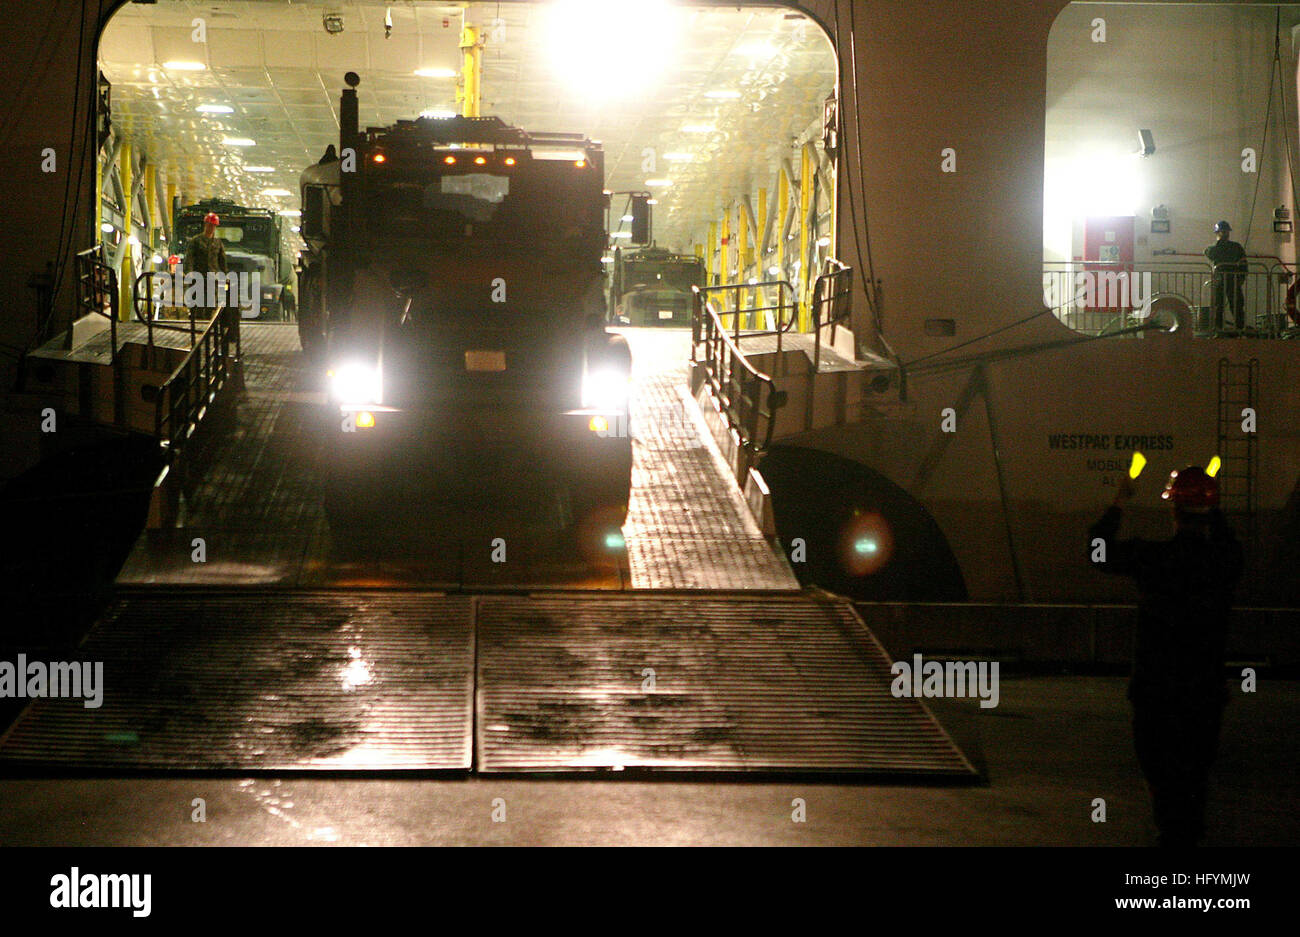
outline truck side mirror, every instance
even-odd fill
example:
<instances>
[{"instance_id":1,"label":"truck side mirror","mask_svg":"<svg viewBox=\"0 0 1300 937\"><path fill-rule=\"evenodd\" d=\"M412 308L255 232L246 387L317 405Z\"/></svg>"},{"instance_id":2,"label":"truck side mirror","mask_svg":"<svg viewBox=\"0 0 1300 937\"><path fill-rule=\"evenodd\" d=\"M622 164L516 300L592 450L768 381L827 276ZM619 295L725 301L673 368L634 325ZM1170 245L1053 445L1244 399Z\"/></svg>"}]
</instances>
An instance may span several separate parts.
<instances>
[{"instance_id":1,"label":"truck side mirror","mask_svg":"<svg viewBox=\"0 0 1300 937\"><path fill-rule=\"evenodd\" d=\"M631 212L632 216L631 229L631 243L635 245L648 245L651 241L651 208L648 194L641 194L631 196Z\"/></svg>"},{"instance_id":2,"label":"truck side mirror","mask_svg":"<svg viewBox=\"0 0 1300 937\"><path fill-rule=\"evenodd\" d=\"M309 186L304 188L304 193L300 231L304 238L318 238L323 236L325 189L321 186Z\"/></svg>"}]
</instances>

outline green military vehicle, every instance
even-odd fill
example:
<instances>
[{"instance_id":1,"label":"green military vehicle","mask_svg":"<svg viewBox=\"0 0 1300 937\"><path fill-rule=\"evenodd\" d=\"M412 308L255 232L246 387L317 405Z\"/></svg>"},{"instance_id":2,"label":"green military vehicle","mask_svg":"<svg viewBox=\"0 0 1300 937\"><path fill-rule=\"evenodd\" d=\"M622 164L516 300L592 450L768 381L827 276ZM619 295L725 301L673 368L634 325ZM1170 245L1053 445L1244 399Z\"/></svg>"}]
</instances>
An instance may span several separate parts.
<instances>
[{"instance_id":1,"label":"green military vehicle","mask_svg":"<svg viewBox=\"0 0 1300 937\"><path fill-rule=\"evenodd\" d=\"M184 251L189 240L203 231L203 219L210 211L218 215L219 223L216 234L224 243L229 273L258 274L260 285L259 294L250 305L241 308L241 318L247 320L278 321L294 320L296 313L296 304L292 287L294 270L287 253L282 218L271 210L241 206L231 201L213 198L182 207L176 210L172 252L184 266Z\"/></svg>"},{"instance_id":2,"label":"green military vehicle","mask_svg":"<svg viewBox=\"0 0 1300 937\"><path fill-rule=\"evenodd\" d=\"M615 250L611 273L608 303L609 321L619 325L642 326L690 326L692 314L692 286L706 286L703 260L695 256L675 254L667 250L651 246L631 249L619 248Z\"/></svg>"}]
</instances>

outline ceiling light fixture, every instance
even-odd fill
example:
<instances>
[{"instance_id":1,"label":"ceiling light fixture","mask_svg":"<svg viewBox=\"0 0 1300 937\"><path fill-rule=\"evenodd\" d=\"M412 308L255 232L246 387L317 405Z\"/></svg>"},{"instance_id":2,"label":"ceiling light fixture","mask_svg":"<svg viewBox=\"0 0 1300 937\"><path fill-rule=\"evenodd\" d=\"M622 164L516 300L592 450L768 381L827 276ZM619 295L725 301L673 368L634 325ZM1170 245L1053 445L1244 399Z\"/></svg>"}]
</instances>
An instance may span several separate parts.
<instances>
[{"instance_id":1,"label":"ceiling light fixture","mask_svg":"<svg viewBox=\"0 0 1300 937\"><path fill-rule=\"evenodd\" d=\"M672 181L668 179L650 179L646 180L645 185L648 187L667 187L672 185Z\"/></svg>"},{"instance_id":2,"label":"ceiling light fixture","mask_svg":"<svg viewBox=\"0 0 1300 937\"><path fill-rule=\"evenodd\" d=\"M205 104L197 106L196 111L200 113L211 114L229 114L234 112L233 106L214 104Z\"/></svg>"},{"instance_id":3,"label":"ceiling light fixture","mask_svg":"<svg viewBox=\"0 0 1300 937\"><path fill-rule=\"evenodd\" d=\"M222 138L222 144L227 146L244 147L255 145L255 141L249 138L227 137Z\"/></svg>"},{"instance_id":4,"label":"ceiling light fixture","mask_svg":"<svg viewBox=\"0 0 1300 937\"><path fill-rule=\"evenodd\" d=\"M287 197L292 195L293 193L289 190L281 188L270 188L263 190L262 195L268 197Z\"/></svg>"},{"instance_id":5,"label":"ceiling light fixture","mask_svg":"<svg viewBox=\"0 0 1300 937\"><path fill-rule=\"evenodd\" d=\"M245 172L254 173L267 173L274 172L276 168L269 166L244 166L243 168Z\"/></svg>"}]
</instances>

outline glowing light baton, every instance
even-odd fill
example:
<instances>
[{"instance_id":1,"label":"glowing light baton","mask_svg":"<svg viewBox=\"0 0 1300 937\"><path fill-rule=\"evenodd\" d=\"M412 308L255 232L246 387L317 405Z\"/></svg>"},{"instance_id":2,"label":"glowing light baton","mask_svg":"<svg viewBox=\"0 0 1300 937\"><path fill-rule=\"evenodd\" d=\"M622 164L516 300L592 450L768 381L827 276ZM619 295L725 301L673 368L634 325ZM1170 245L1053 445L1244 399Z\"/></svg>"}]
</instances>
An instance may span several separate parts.
<instances>
[{"instance_id":1,"label":"glowing light baton","mask_svg":"<svg viewBox=\"0 0 1300 937\"><path fill-rule=\"evenodd\" d=\"M1221 460L1219 456L1215 454L1210 461L1206 469L1206 474L1211 477L1215 477L1221 466Z\"/></svg>"},{"instance_id":2,"label":"glowing light baton","mask_svg":"<svg viewBox=\"0 0 1300 937\"><path fill-rule=\"evenodd\" d=\"M1148 461L1140 451L1134 451L1129 468L1128 472L1130 479L1136 479L1140 476Z\"/></svg>"}]
</instances>

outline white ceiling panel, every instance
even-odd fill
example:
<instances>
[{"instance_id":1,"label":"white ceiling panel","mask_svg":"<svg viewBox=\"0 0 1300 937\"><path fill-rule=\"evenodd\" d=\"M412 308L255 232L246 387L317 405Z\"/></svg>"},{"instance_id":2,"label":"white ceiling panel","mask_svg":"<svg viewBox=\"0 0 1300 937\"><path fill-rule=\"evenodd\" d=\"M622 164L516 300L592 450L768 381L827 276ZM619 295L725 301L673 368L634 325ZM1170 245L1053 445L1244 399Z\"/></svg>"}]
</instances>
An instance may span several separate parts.
<instances>
[{"instance_id":1,"label":"white ceiling panel","mask_svg":"<svg viewBox=\"0 0 1300 937\"><path fill-rule=\"evenodd\" d=\"M794 138L820 117L822 101L834 86L835 67L830 45L817 26L786 9L674 6L650 25L618 26L655 0L605 0L557 30L553 3L385 3L332 0L163 0L122 8L106 28L100 50L101 67L113 86L113 122L192 198L216 195L279 209L296 208L297 198L262 198L264 188L297 189L297 177L337 136L338 101L344 71L359 71L361 124L373 127L416 116L424 109L457 110L454 78L416 77L416 68L459 68L462 16L484 32L482 111L531 130L581 131L606 144L607 189L643 189L648 178L669 178L672 186L657 189L656 238L663 245L687 251L732 199L769 183ZM590 59L601 64L580 84L559 73L566 65ZM343 16L344 33L329 36L321 23L326 12ZM162 62L201 61L203 71L162 70ZM235 113L215 116L196 112L200 104L229 104ZM195 17L207 26L207 44L192 42ZM252 138L254 146L232 148L222 137ZM384 10L392 10L393 36L384 38ZM242 166L272 166L272 173L248 173ZM731 100L708 96L718 90L737 93ZM665 154L688 154L690 161L670 161ZM706 133L687 132L689 125L709 125ZM658 23L672 23L671 33L661 33Z\"/></svg>"}]
</instances>

